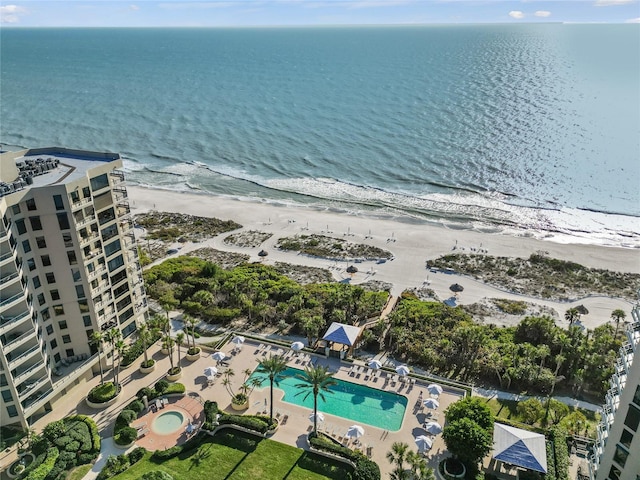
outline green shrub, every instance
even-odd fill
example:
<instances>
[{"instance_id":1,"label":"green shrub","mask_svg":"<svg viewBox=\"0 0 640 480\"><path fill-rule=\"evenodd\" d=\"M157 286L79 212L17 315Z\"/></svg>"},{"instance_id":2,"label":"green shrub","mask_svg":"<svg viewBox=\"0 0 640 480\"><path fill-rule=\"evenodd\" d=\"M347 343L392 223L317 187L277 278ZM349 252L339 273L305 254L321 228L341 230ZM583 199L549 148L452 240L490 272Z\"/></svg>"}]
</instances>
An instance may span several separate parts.
<instances>
[{"instance_id":1,"label":"green shrub","mask_svg":"<svg viewBox=\"0 0 640 480\"><path fill-rule=\"evenodd\" d=\"M81 450L80 449L80 442L74 440L70 442L63 449L67 452L72 452L76 453Z\"/></svg>"},{"instance_id":2,"label":"green shrub","mask_svg":"<svg viewBox=\"0 0 640 480\"><path fill-rule=\"evenodd\" d=\"M59 437L54 439L53 440L52 442L56 447L60 448L64 448L68 443L72 441L71 437L67 435L63 435Z\"/></svg>"},{"instance_id":3,"label":"green shrub","mask_svg":"<svg viewBox=\"0 0 640 480\"><path fill-rule=\"evenodd\" d=\"M87 464L92 462L96 456L94 453L82 453L78 454L78 465L82 465Z\"/></svg>"},{"instance_id":4,"label":"green shrub","mask_svg":"<svg viewBox=\"0 0 640 480\"><path fill-rule=\"evenodd\" d=\"M89 434L91 438L91 448L92 452L99 453L101 448L101 442L96 423L89 417L85 415L75 415L66 419L69 420L76 420L81 421L87 426L89 430Z\"/></svg>"},{"instance_id":5,"label":"green shrub","mask_svg":"<svg viewBox=\"0 0 640 480\"><path fill-rule=\"evenodd\" d=\"M142 459L147 452L147 450L143 447L138 447L134 449L128 454L129 463L132 465Z\"/></svg>"},{"instance_id":6,"label":"green shrub","mask_svg":"<svg viewBox=\"0 0 640 480\"><path fill-rule=\"evenodd\" d=\"M241 426L248 429L256 431L262 433L266 433L270 426L269 422L262 418L256 416L234 415L225 415L220 416L219 423L222 424L233 424Z\"/></svg>"},{"instance_id":7,"label":"green shrub","mask_svg":"<svg viewBox=\"0 0 640 480\"><path fill-rule=\"evenodd\" d=\"M169 474L163 471L159 470L155 470L144 474L141 478L143 480L173 480L173 477Z\"/></svg>"},{"instance_id":8,"label":"green shrub","mask_svg":"<svg viewBox=\"0 0 640 480\"><path fill-rule=\"evenodd\" d=\"M60 420L49 423L43 430L43 436L48 440L53 443L56 439L64 435L66 428L64 424L63 420Z\"/></svg>"},{"instance_id":9,"label":"green shrub","mask_svg":"<svg viewBox=\"0 0 640 480\"><path fill-rule=\"evenodd\" d=\"M551 429L549 437L553 441L555 452L555 467L557 480L568 480L569 476L568 467L569 469L569 455L567 443L567 436L565 431L561 428L556 426Z\"/></svg>"},{"instance_id":10,"label":"green shrub","mask_svg":"<svg viewBox=\"0 0 640 480\"><path fill-rule=\"evenodd\" d=\"M130 423L137 419L137 415L133 410L124 409L119 415L116 420L116 430L120 425L120 427L125 426L129 426Z\"/></svg>"},{"instance_id":11,"label":"green shrub","mask_svg":"<svg viewBox=\"0 0 640 480\"><path fill-rule=\"evenodd\" d=\"M101 384L91 389L88 396L89 401L96 403L104 403L116 397L118 390L115 385L111 382L106 382L103 384Z\"/></svg>"},{"instance_id":12,"label":"green shrub","mask_svg":"<svg viewBox=\"0 0 640 480\"><path fill-rule=\"evenodd\" d=\"M125 351L122 358L122 366L125 367L131 364L144 353L144 346L140 339L138 339L130 345ZM160 334L159 333L153 336L151 341L147 347L148 348L160 338Z\"/></svg>"},{"instance_id":13,"label":"green shrub","mask_svg":"<svg viewBox=\"0 0 640 480\"><path fill-rule=\"evenodd\" d=\"M136 414L140 414L144 409L144 405L142 401L138 400L134 400L128 404L125 408L126 410L130 410L136 413Z\"/></svg>"},{"instance_id":14,"label":"green shrub","mask_svg":"<svg viewBox=\"0 0 640 480\"><path fill-rule=\"evenodd\" d=\"M25 480L44 480L54 466L59 455L58 449L54 447L50 447L47 452L46 457L42 463L36 468L29 473L25 478Z\"/></svg>"},{"instance_id":15,"label":"green shrub","mask_svg":"<svg viewBox=\"0 0 640 480\"><path fill-rule=\"evenodd\" d=\"M157 461L163 461L177 456L183 452L187 452L196 448L201 444L205 436L201 434L197 434L182 445L178 445L165 450L156 450L153 454L151 458Z\"/></svg>"},{"instance_id":16,"label":"green shrub","mask_svg":"<svg viewBox=\"0 0 640 480\"><path fill-rule=\"evenodd\" d=\"M310 444L315 448L332 453L357 463L363 456L360 452L355 451L336 443L330 439L323 436L314 436L310 435Z\"/></svg>"},{"instance_id":17,"label":"green shrub","mask_svg":"<svg viewBox=\"0 0 640 480\"><path fill-rule=\"evenodd\" d=\"M378 464L367 458L363 456L361 456L356 463L356 466L352 475L352 480L380 480L381 478L380 468L379 468Z\"/></svg>"},{"instance_id":18,"label":"green shrub","mask_svg":"<svg viewBox=\"0 0 640 480\"><path fill-rule=\"evenodd\" d=\"M155 390L151 388L147 387L143 387L143 388L139 390L136 394L137 398L141 400L145 396L147 396L148 400L152 400L152 399L156 398L157 395Z\"/></svg>"},{"instance_id":19,"label":"green shrub","mask_svg":"<svg viewBox=\"0 0 640 480\"><path fill-rule=\"evenodd\" d=\"M136 440L137 436L137 429L127 426L120 429L114 436L114 442L119 445L127 445L131 443Z\"/></svg>"},{"instance_id":20,"label":"green shrub","mask_svg":"<svg viewBox=\"0 0 640 480\"><path fill-rule=\"evenodd\" d=\"M161 379L154 385L156 392L160 395L164 394L169 386L169 382L163 379Z\"/></svg>"},{"instance_id":21,"label":"green shrub","mask_svg":"<svg viewBox=\"0 0 640 480\"><path fill-rule=\"evenodd\" d=\"M130 465L129 461L128 456L123 454L118 456L110 455L107 460L105 466L97 477L97 480L105 480L125 471Z\"/></svg>"},{"instance_id":22,"label":"green shrub","mask_svg":"<svg viewBox=\"0 0 640 480\"><path fill-rule=\"evenodd\" d=\"M67 470L76 466L76 453L69 451L64 451L59 454L56 462L56 466L60 467L60 471ZM57 477L57 475L52 475L53 477Z\"/></svg>"},{"instance_id":23,"label":"green shrub","mask_svg":"<svg viewBox=\"0 0 640 480\"><path fill-rule=\"evenodd\" d=\"M184 384L177 382L179 383L176 383L170 384L164 393L167 394L183 394L186 392L186 388Z\"/></svg>"}]
</instances>

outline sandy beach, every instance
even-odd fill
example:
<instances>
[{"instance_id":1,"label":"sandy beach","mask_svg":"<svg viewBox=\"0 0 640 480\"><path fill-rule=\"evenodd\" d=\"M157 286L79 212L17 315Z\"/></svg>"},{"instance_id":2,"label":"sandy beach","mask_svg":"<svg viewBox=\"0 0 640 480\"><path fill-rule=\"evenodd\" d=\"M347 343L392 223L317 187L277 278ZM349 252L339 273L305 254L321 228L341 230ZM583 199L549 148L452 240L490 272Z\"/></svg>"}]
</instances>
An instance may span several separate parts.
<instances>
[{"instance_id":1,"label":"sandy beach","mask_svg":"<svg viewBox=\"0 0 640 480\"><path fill-rule=\"evenodd\" d=\"M335 279L357 284L370 280L377 280L392 284L391 294L397 296L407 288L426 287L433 289L441 299L451 297L449 286L456 281L465 287L456 300L460 304L472 304L487 298L506 298L523 300L551 308L556 311L562 325L564 312L569 308L583 303L591 313L582 317L583 323L588 329L610 321L611 311L621 307L630 317L631 303L626 300L606 297L590 297L569 302L559 302L532 298L500 290L463 276L429 272L425 266L425 261L453 252L477 254L480 249L487 255L528 258L534 252L542 251L554 258L571 261L590 267L640 274L640 255L636 249L609 247L576 243L542 240L523 235L455 229L427 223L417 223L409 218L385 219L366 214L357 215L335 212L302 206L293 206L207 195L193 194L131 186L128 189L132 214L143 213L152 210L195 215L235 221L243 225L242 230L256 230L274 234L258 247L246 248L227 245L222 241L230 232L199 243L176 244L180 249L178 255L203 247L211 247L219 250L249 254L252 261L261 261L267 263L282 262L326 268L332 272ZM316 258L272 248L279 238L313 233L342 238L355 243L370 244L391 251L394 259L383 263L368 261L357 264L359 272L352 276L346 273L347 262ZM511 323L513 319L494 318L493 323ZM263 248L270 254L265 258L259 257L258 252Z\"/></svg>"}]
</instances>

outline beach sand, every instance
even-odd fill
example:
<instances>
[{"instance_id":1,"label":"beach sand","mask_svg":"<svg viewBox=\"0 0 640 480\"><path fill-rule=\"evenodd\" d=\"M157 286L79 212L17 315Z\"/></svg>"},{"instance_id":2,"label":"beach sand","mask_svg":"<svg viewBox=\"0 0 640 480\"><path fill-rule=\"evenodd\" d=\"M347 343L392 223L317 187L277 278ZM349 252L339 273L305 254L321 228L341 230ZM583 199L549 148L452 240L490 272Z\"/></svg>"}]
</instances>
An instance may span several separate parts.
<instances>
[{"instance_id":1,"label":"beach sand","mask_svg":"<svg viewBox=\"0 0 640 480\"><path fill-rule=\"evenodd\" d=\"M464 276L429 272L425 266L425 261L453 252L474 254L481 249L489 255L527 258L534 252L543 251L551 257L578 263L588 267L608 269L621 272L640 273L640 254L636 249L585 245L579 238L572 244L564 238L562 243L534 238L523 234L487 232L450 228L425 222L419 223L409 218L382 218L374 213L357 215L302 206L295 206L210 195L185 193L134 186L128 186L132 214L143 213L152 210L195 215L235 221L243 225L242 230L257 230L274 234L259 247L247 248L225 245L222 240L229 232L199 243L176 244L180 249L179 255L203 247L211 247L219 250L249 254L252 260L271 264L277 261L330 269L336 280L357 284L369 280L383 281L393 285L391 292L395 297L407 288L426 287L433 289L441 299L451 297L450 285L457 282L464 286L464 291L457 295L458 304L471 304L486 298L506 298L524 300L554 309L559 317L559 325L564 322L564 312L569 308L583 303L591 313L582 317L582 322L588 329L610 321L611 310L622 308L630 319L631 303L625 300L605 297L590 297L572 302L558 302L531 298L502 291ZM349 263L311 257L272 248L279 238L313 233L337 237L356 243L371 244L392 252L394 259L381 264L371 261L356 264L359 272L351 276L345 272ZM270 254L265 258L258 257L258 252L263 248ZM494 323L512 323L511 319L496 318Z\"/></svg>"}]
</instances>

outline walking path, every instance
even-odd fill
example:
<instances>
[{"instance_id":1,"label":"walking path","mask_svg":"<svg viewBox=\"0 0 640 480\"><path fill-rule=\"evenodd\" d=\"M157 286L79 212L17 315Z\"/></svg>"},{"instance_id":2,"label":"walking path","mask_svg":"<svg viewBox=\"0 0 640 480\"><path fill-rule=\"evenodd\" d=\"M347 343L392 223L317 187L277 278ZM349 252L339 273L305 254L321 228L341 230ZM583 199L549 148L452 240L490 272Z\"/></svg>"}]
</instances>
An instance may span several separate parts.
<instances>
[{"instance_id":1,"label":"walking path","mask_svg":"<svg viewBox=\"0 0 640 480\"><path fill-rule=\"evenodd\" d=\"M486 398L497 398L503 400L523 401L532 398L536 398L542 401L546 401L547 397L543 396L532 396L501 391L494 389L489 389L474 387L473 390L473 394L479 396ZM601 410L602 406L583 401L569 397L563 396L554 396L553 398L569 406L591 411L598 412Z\"/></svg>"}]
</instances>

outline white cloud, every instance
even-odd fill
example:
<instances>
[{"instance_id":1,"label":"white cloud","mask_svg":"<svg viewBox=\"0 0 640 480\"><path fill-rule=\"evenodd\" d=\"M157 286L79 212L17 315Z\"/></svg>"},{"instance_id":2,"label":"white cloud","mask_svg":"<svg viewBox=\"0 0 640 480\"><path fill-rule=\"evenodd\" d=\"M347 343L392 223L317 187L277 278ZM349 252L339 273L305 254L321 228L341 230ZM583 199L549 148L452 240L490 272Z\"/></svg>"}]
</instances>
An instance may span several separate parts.
<instances>
[{"instance_id":1,"label":"white cloud","mask_svg":"<svg viewBox=\"0 0 640 480\"><path fill-rule=\"evenodd\" d=\"M623 23L640 23L640 17L636 18L628 19Z\"/></svg>"},{"instance_id":2,"label":"white cloud","mask_svg":"<svg viewBox=\"0 0 640 480\"><path fill-rule=\"evenodd\" d=\"M551 16L551 12L549 11L539 10L534 13L535 16L540 17L547 17Z\"/></svg>"},{"instance_id":3,"label":"white cloud","mask_svg":"<svg viewBox=\"0 0 640 480\"><path fill-rule=\"evenodd\" d=\"M18 23L21 15L28 13L25 8L17 5L6 5L4 6L0 6L0 23Z\"/></svg>"},{"instance_id":4,"label":"white cloud","mask_svg":"<svg viewBox=\"0 0 640 480\"><path fill-rule=\"evenodd\" d=\"M135 11L137 11L141 8L137 5L133 4L132 3L129 7L130 10Z\"/></svg>"},{"instance_id":5,"label":"white cloud","mask_svg":"<svg viewBox=\"0 0 640 480\"><path fill-rule=\"evenodd\" d=\"M520 19L524 18L525 14L521 11L510 11L508 15L513 18L516 19Z\"/></svg>"},{"instance_id":6,"label":"white cloud","mask_svg":"<svg viewBox=\"0 0 640 480\"><path fill-rule=\"evenodd\" d=\"M628 4L633 3L634 0L595 0L597 1L593 4L598 7L609 6L624 5Z\"/></svg>"},{"instance_id":7,"label":"white cloud","mask_svg":"<svg viewBox=\"0 0 640 480\"><path fill-rule=\"evenodd\" d=\"M242 3L231 1L222 1L218 2L204 2L164 3L160 3L159 7L166 10L186 10L191 9L198 10L222 8L234 7L240 5L257 3L255 2L246 2Z\"/></svg>"}]
</instances>

